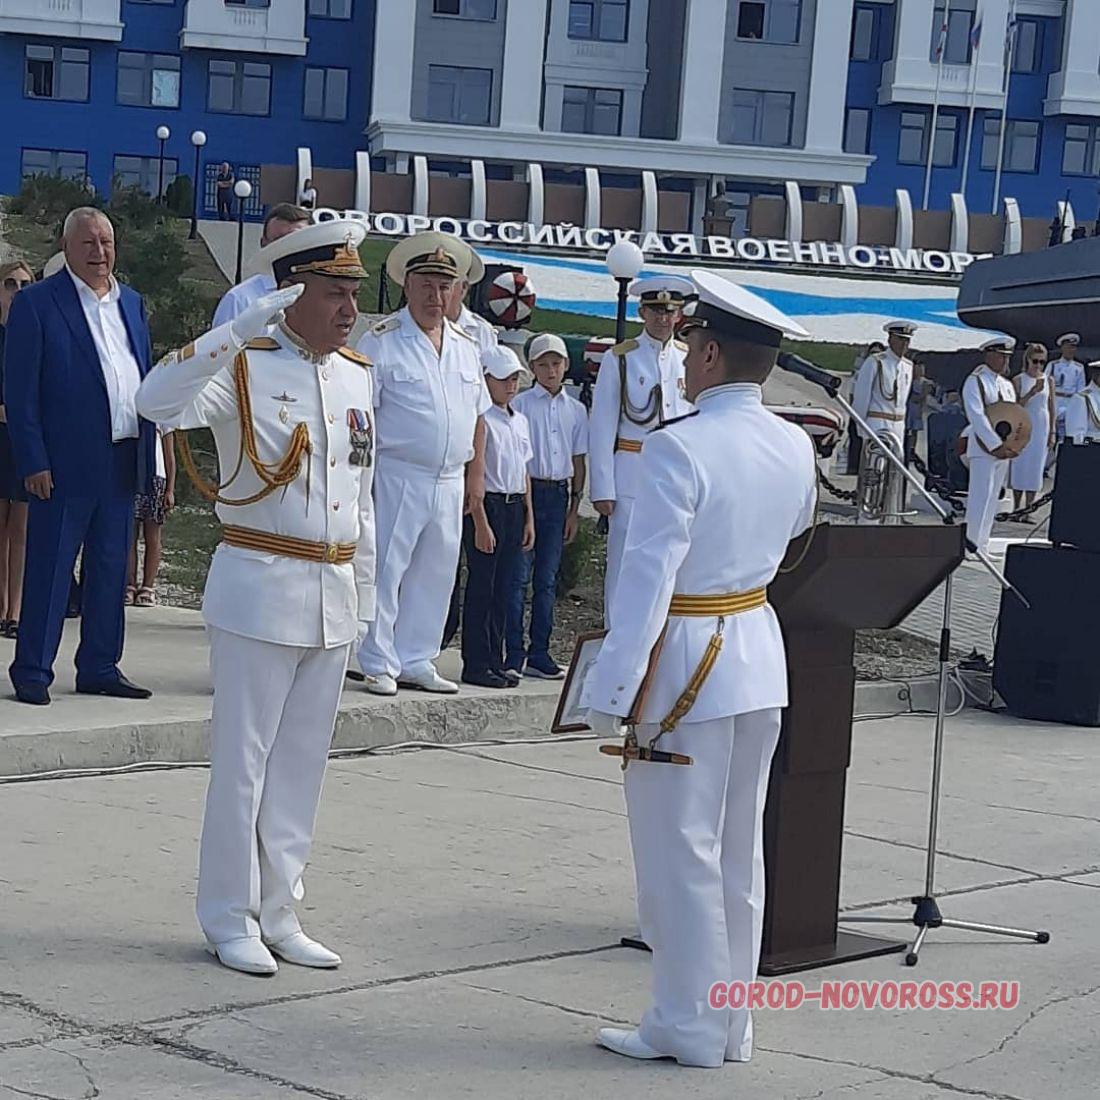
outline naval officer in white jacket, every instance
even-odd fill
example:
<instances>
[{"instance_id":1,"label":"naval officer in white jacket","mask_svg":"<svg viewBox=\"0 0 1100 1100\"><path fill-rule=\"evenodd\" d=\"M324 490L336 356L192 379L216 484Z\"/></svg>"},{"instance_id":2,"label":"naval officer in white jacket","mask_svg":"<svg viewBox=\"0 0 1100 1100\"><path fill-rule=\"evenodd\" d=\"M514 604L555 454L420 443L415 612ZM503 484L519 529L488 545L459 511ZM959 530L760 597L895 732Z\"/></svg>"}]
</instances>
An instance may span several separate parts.
<instances>
[{"instance_id":1,"label":"naval officer in white jacket","mask_svg":"<svg viewBox=\"0 0 1100 1100\"><path fill-rule=\"evenodd\" d=\"M624 541L635 499L648 488L640 478L638 457L648 434L655 428L690 411L684 388L684 345L673 337L687 297L693 292L690 281L667 274L635 280L629 292L639 298L639 312L644 328L640 335L617 344L604 354L598 374L589 419L590 497L597 512L609 518L605 580L605 620L610 611Z\"/></svg>"},{"instance_id":2,"label":"naval officer in white jacket","mask_svg":"<svg viewBox=\"0 0 1100 1100\"><path fill-rule=\"evenodd\" d=\"M964 430L969 477L966 511L967 539L983 552L987 550L1000 496L1008 475L1011 456L987 415L987 407L998 402L1016 402L1016 390L1006 375L1015 343L1013 338L1002 336L986 342L981 348L985 359L965 380L962 390L962 399L969 426Z\"/></svg>"},{"instance_id":3,"label":"naval officer in white jacket","mask_svg":"<svg viewBox=\"0 0 1100 1100\"><path fill-rule=\"evenodd\" d=\"M886 431L895 436L899 445L899 456L904 453L904 443L907 403L912 385L913 365L907 354L917 326L906 321L892 321L883 326L888 338L888 347L885 351L866 357L859 368L854 382L852 404L855 411L877 432Z\"/></svg>"},{"instance_id":4,"label":"naval officer in white jacket","mask_svg":"<svg viewBox=\"0 0 1100 1100\"><path fill-rule=\"evenodd\" d=\"M784 334L805 338L804 330L760 298L708 271L691 274L699 295L683 325L687 397L698 411L647 436L638 471L646 486L645 507L635 507L627 534L608 636L583 689L593 731L611 734L631 711L654 646L666 632L635 734L638 744L692 757L692 766L631 761L624 778L642 934L653 951L653 999L637 1030L602 1029L598 1042L618 1053L641 1059L672 1057L682 1064L708 1067L749 1059L753 1045L749 1011L709 1007L708 995L712 982L754 981L761 943L764 878L762 823L770 766L788 696L785 650L779 624L765 594L792 539L811 525L816 505L816 466L810 437L763 406L761 392ZM723 644L708 675L702 662L719 636ZM694 679L699 690L693 701L684 691Z\"/></svg>"},{"instance_id":5,"label":"naval officer in white jacket","mask_svg":"<svg viewBox=\"0 0 1100 1100\"><path fill-rule=\"evenodd\" d=\"M204 487L216 500L224 535L211 564L202 608L210 640L214 700L211 730L211 770L202 832L197 910L209 949L225 966L253 974L275 973L275 956L299 965L332 968L340 957L304 934L296 913L347 660L360 623L373 617L375 545L371 488L373 465L373 389L369 361L345 345L357 318L357 296L364 273L357 250L364 233L355 223L333 222L302 229L262 249L255 261L280 288L154 367L137 394L141 414L170 429L211 428L217 446L222 485Z\"/></svg>"}]
</instances>

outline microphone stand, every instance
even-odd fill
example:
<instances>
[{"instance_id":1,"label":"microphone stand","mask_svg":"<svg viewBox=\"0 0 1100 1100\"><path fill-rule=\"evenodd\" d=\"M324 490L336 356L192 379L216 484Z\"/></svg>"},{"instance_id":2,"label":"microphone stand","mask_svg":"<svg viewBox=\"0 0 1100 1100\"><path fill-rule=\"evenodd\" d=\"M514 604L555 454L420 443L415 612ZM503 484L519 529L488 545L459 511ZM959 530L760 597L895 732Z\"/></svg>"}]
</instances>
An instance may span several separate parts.
<instances>
[{"instance_id":1,"label":"microphone stand","mask_svg":"<svg viewBox=\"0 0 1100 1100\"><path fill-rule=\"evenodd\" d=\"M953 577L950 573L944 581L943 611L939 649L938 698L935 725L926 854L926 873L923 893L911 898L915 910L910 918L879 916L840 917L842 923L912 923L919 930L905 957L905 966L915 966L922 946L929 930L944 927L998 935L1041 943L1049 943L1050 933L1044 930L1029 930L949 919L942 916L935 894L935 876L944 743L947 690L949 680L951 639L950 622ZM865 434L864 443L874 445L932 507L945 524L954 526L954 517L882 442L866 422L838 392L841 380L823 371L820 378L794 371L821 386L849 415ZM969 539L965 543L1006 591L1011 591L1027 608L1031 606L1022 594Z\"/></svg>"}]
</instances>

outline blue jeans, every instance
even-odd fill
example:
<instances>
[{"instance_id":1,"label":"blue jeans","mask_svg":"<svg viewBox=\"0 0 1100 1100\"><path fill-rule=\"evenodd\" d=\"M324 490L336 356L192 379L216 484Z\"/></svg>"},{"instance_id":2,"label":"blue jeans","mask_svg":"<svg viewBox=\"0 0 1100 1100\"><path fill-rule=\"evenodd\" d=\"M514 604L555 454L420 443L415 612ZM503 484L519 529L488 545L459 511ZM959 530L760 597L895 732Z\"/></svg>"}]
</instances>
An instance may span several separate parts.
<instances>
[{"instance_id":1,"label":"blue jeans","mask_svg":"<svg viewBox=\"0 0 1100 1100\"><path fill-rule=\"evenodd\" d=\"M557 581L564 544L564 526L569 504L569 483L551 483L533 482L532 499L535 533L535 548L523 555L520 567L516 572L509 605L506 635L506 664L513 666L520 664L528 657L548 657L552 630ZM529 648L524 645L524 609L527 586L532 583L532 592Z\"/></svg>"}]
</instances>

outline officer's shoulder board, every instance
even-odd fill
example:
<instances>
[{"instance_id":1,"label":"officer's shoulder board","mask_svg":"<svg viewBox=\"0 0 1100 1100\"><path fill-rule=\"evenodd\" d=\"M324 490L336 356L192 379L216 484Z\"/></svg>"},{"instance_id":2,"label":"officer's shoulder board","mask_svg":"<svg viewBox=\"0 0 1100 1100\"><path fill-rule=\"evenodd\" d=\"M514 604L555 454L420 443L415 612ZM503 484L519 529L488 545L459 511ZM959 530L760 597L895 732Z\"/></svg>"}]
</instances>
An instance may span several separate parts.
<instances>
[{"instance_id":1,"label":"officer's shoulder board","mask_svg":"<svg viewBox=\"0 0 1100 1100\"><path fill-rule=\"evenodd\" d=\"M271 337L267 336L258 336L248 341L245 347L249 350L278 350L281 346L278 341Z\"/></svg>"},{"instance_id":2,"label":"officer's shoulder board","mask_svg":"<svg viewBox=\"0 0 1100 1100\"><path fill-rule=\"evenodd\" d=\"M651 431L659 431L670 426L692 418L699 414L699 410L697 409L682 415L665 421Z\"/></svg>"},{"instance_id":3,"label":"officer's shoulder board","mask_svg":"<svg viewBox=\"0 0 1100 1100\"><path fill-rule=\"evenodd\" d=\"M381 336L393 331L400 326L400 319L397 315L393 315L378 322L370 330L371 334L375 336Z\"/></svg>"},{"instance_id":4,"label":"officer's shoulder board","mask_svg":"<svg viewBox=\"0 0 1100 1100\"><path fill-rule=\"evenodd\" d=\"M454 334L464 338L472 343L476 344L477 342L475 338L454 322L448 319L449 328Z\"/></svg>"},{"instance_id":5,"label":"officer's shoulder board","mask_svg":"<svg viewBox=\"0 0 1100 1100\"><path fill-rule=\"evenodd\" d=\"M337 349L337 354L364 368L368 368L372 366L371 359L352 348L345 346Z\"/></svg>"},{"instance_id":6,"label":"officer's shoulder board","mask_svg":"<svg viewBox=\"0 0 1100 1100\"><path fill-rule=\"evenodd\" d=\"M628 338L613 346L611 350L616 355L625 355L639 347L638 341L633 338Z\"/></svg>"},{"instance_id":7,"label":"officer's shoulder board","mask_svg":"<svg viewBox=\"0 0 1100 1100\"><path fill-rule=\"evenodd\" d=\"M685 341L677 339L674 340L674 344L677 349L685 352L689 350L688 345Z\"/></svg>"}]
</instances>

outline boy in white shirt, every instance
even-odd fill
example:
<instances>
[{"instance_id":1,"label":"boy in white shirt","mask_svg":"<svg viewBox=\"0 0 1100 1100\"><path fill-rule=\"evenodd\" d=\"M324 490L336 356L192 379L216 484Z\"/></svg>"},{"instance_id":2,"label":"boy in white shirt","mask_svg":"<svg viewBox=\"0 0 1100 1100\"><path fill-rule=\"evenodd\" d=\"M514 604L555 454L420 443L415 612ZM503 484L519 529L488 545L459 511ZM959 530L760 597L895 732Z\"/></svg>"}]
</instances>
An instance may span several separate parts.
<instances>
[{"instance_id":1,"label":"boy in white shirt","mask_svg":"<svg viewBox=\"0 0 1100 1100\"><path fill-rule=\"evenodd\" d=\"M588 418L584 406L562 388L569 361L565 341L553 334L541 334L532 340L527 355L537 383L517 396L512 406L527 417L533 453L529 466L536 540L533 555L525 555L515 579L508 615L506 671L547 679L560 679L564 674L549 652L558 575L564 545L572 542L577 532L579 508L587 476ZM533 582L529 648L524 645L524 606L528 581Z\"/></svg>"},{"instance_id":2,"label":"boy in white shirt","mask_svg":"<svg viewBox=\"0 0 1100 1100\"><path fill-rule=\"evenodd\" d=\"M468 567L462 617L463 683L490 688L505 688L518 683L518 676L510 677L504 674L504 636L509 601L523 552L534 547L535 535L531 504L531 486L527 468L532 452L526 417L509 407L518 390L521 377L530 377L512 350L497 345L481 351L481 361L493 406L485 413L485 498L464 521L464 542Z\"/></svg>"}]
</instances>

